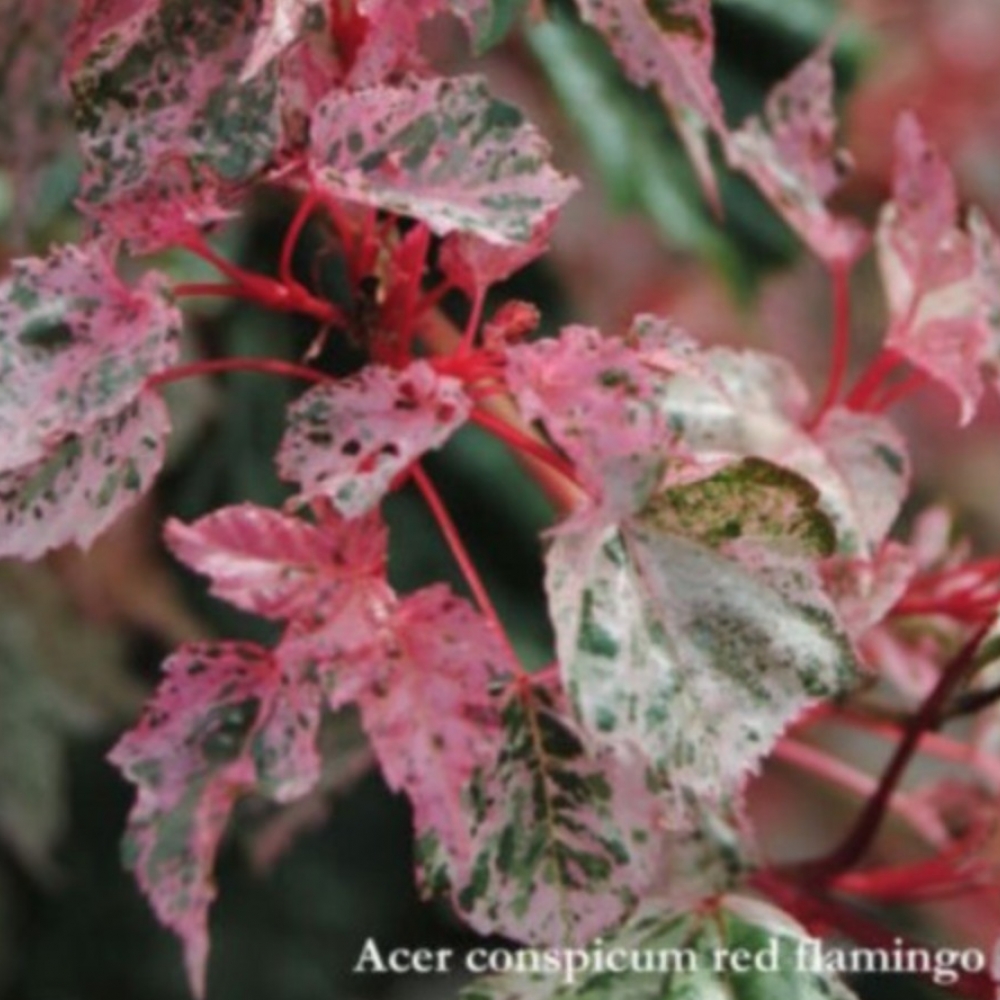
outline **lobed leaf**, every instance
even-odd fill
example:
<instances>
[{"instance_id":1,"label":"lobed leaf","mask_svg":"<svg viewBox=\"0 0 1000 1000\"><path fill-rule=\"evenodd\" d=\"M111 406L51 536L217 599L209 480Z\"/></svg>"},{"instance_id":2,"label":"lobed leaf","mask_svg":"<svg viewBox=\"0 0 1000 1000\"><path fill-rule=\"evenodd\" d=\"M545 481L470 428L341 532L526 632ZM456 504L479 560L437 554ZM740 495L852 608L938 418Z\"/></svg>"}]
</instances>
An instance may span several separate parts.
<instances>
[{"instance_id":1,"label":"lobed leaf","mask_svg":"<svg viewBox=\"0 0 1000 1000\"><path fill-rule=\"evenodd\" d=\"M726 895L715 906L684 914L669 901L652 899L623 927L593 943L594 949L565 955L536 972L515 973L481 979L462 991L461 1000L619 1000L689 1000L727 997L733 1000L752 1000L759 997L792 998L796 1000L855 1000L854 994L825 966L823 945L783 912L754 899ZM606 960L613 954L616 967L612 974Z\"/></svg>"},{"instance_id":2,"label":"lobed leaf","mask_svg":"<svg viewBox=\"0 0 1000 1000\"><path fill-rule=\"evenodd\" d=\"M779 213L827 265L850 265L865 251L869 239L863 227L854 221L831 216L824 203L842 180L850 166L846 153L836 148L833 103L833 76L828 46L823 46L769 93L763 119L751 118L729 136L725 150L732 166L746 172Z\"/></svg>"},{"instance_id":3,"label":"lobed leaf","mask_svg":"<svg viewBox=\"0 0 1000 1000\"><path fill-rule=\"evenodd\" d=\"M664 473L668 459L676 453L661 405L660 392L673 366L678 366L691 345L674 332L656 326L627 340L603 336L596 329L573 326L562 330L561 337L513 347L507 351L506 381L526 420L541 420L554 440L573 460L583 481L608 510L621 512L641 506Z\"/></svg>"},{"instance_id":4,"label":"lobed leaf","mask_svg":"<svg viewBox=\"0 0 1000 1000\"><path fill-rule=\"evenodd\" d=\"M805 501L800 483L768 482L760 511L753 495L753 471L745 465L725 472L726 482L696 485L694 496L724 490L727 515L679 516L678 493L654 497L647 508L617 524L571 524L558 532L548 553L546 583L563 677L584 725L605 745L639 747L675 791L711 802L733 796L788 724L818 699L844 691L855 675L852 652L809 556L829 538L816 507ZM782 520L768 516L767 507L803 526L798 535L780 536ZM742 474L748 497L733 488Z\"/></svg>"},{"instance_id":5,"label":"lobed leaf","mask_svg":"<svg viewBox=\"0 0 1000 1000\"><path fill-rule=\"evenodd\" d=\"M137 288L130 288L117 277L107 250L94 242L79 247L65 246L46 257L15 260L7 277L0 285L0 433L5 441L0 470L13 469L43 457L59 439L70 433L83 434L93 425L117 414L141 395L147 377L170 366L177 357L181 319L158 275L148 274Z\"/></svg>"},{"instance_id":6,"label":"lobed leaf","mask_svg":"<svg viewBox=\"0 0 1000 1000\"><path fill-rule=\"evenodd\" d=\"M458 379L437 374L428 362L416 361L401 371L372 365L351 379L312 388L300 397L289 410L289 423L277 457L280 476L300 484L299 501L326 496L345 517L356 517L375 507L390 488L395 477L427 450L440 447L467 418L472 405Z\"/></svg>"},{"instance_id":7,"label":"lobed leaf","mask_svg":"<svg viewBox=\"0 0 1000 1000\"><path fill-rule=\"evenodd\" d=\"M536 689L511 692L502 711L505 745L497 761L475 773L467 792L468 851L455 853L433 830L424 830L417 846L426 889L450 889L457 909L475 929L537 944L581 944L622 920L660 877L671 879L672 898L683 907L717 890L731 872L719 872L720 852L708 849L704 832L692 827L689 816L666 816L639 759L592 752L552 697Z\"/></svg>"},{"instance_id":8,"label":"lobed leaf","mask_svg":"<svg viewBox=\"0 0 1000 1000\"><path fill-rule=\"evenodd\" d=\"M258 31L257 3L235 0L196 5L175 0L154 4L119 4L115 17L97 17L88 24L72 61L69 76L85 167L82 183L82 207L139 252L152 252L172 241L187 227L216 222L224 213L224 201L239 186L259 176L282 147L284 136L276 65L272 64L245 81L240 76Z\"/></svg>"},{"instance_id":9,"label":"lobed leaf","mask_svg":"<svg viewBox=\"0 0 1000 1000\"><path fill-rule=\"evenodd\" d=\"M269 651L247 643L197 644L185 645L166 661L164 680L136 728L122 738L108 757L138 788L138 798L130 816L125 848L126 858L161 921L182 938L189 977L196 995L204 996L208 948L207 913L216 891L212 876L213 862L235 801L258 788L281 800L299 795L314 784L320 770L315 744L319 702L305 707L300 703L309 693L286 681Z\"/></svg>"},{"instance_id":10,"label":"lobed leaf","mask_svg":"<svg viewBox=\"0 0 1000 1000\"><path fill-rule=\"evenodd\" d=\"M900 118L895 136L896 150L892 200L882 211L876 235L879 265L889 308L891 323L885 347L898 353L947 387L961 402L961 423L968 423L977 409L983 388L979 368L989 353L991 334L983 320L984 302L991 294L979 279L972 241L957 225L957 195L952 175L938 153L928 144L916 119L908 113Z\"/></svg>"},{"instance_id":11,"label":"lobed leaf","mask_svg":"<svg viewBox=\"0 0 1000 1000\"><path fill-rule=\"evenodd\" d=\"M572 193L576 184L562 177L548 163L549 148L534 128L526 124L519 110L492 99L482 78L466 76L446 79L410 80L395 86L382 85L352 92L333 92L315 109L311 130L311 158L319 183L334 196L419 219L441 236L456 231L472 233L492 242L505 243L529 240L537 225Z\"/></svg>"},{"instance_id":12,"label":"lobed leaf","mask_svg":"<svg viewBox=\"0 0 1000 1000\"><path fill-rule=\"evenodd\" d=\"M491 767L504 747L495 688L500 678L508 676L514 666L500 636L479 613L440 584L421 590L402 601L391 620L391 639L371 664L372 676L358 698L362 722L379 760L384 777L392 789L405 792L412 803L416 830L433 831L445 850L457 854L468 854L469 785L476 773Z\"/></svg>"},{"instance_id":13,"label":"lobed leaf","mask_svg":"<svg viewBox=\"0 0 1000 1000\"><path fill-rule=\"evenodd\" d=\"M328 518L316 525L267 508L244 504L220 509L187 526L173 518L167 522L164 533L167 544L181 561L212 579L212 594L237 606L264 616L286 619L313 612L321 599L344 603L363 578L373 580L384 575L387 556L385 527L371 518L348 523Z\"/></svg>"},{"instance_id":14,"label":"lobed leaf","mask_svg":"<svg viewBox=\"0 0 1000 1000\"><path fill-rule=\"evenodd\" d=\"M629 78L640 87L655 86L671 115L709 199L717 205L719 199L707 142L709 130L723 136L726 132L721 103L711 72L714 50L714 31L709 0L580 0L579 9L584 19L602 33Z\"/></svg>"},{"instance_id":15,"label":"lobed leaf","mask_svg":"<svg viewBox=\"0 0 1000 1000\"><path fill-rule=\"evenodd\" d=\"M0 514L4 528L0 538L0 554L32 559L53 548L73 542L86 547L149 488L162 465L170 420L161 399L146 392L112 416L96 422L79 434L69 434L50 446L43 457L0 472Z\"/></svg>"}]
</instances>

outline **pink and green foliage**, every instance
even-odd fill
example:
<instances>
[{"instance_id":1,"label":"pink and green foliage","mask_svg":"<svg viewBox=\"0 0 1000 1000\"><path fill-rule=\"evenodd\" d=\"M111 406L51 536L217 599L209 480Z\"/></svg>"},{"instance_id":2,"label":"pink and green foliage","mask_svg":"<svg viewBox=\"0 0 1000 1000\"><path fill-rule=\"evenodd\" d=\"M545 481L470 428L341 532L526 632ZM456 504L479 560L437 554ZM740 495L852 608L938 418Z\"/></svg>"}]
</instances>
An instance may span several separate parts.
<instances>
[{"instance_id":1,"label":"pink and green foliage","mask_svg":"<svg viewBox=\"0 0 1000 1000\"><path fill-rule=\"evenodd\" d=\"M982 392L981 365L995 359L996 346L990 309L997 295L989 264L996 259L996 238L985 219L978 217L973 237L958 226L958 198L952 173L936 151L928 144L915 117L903 116L897 127L893 198L881 215L877 235L879 260L892 322L885 344L942 383L960 400L962 423L967 423L976 412Z\"/></svg>"},{"instance_id":2,"label":"pink and green foliage","mask_svg":"<svg viewBox=\"0 0 1000 1000\"><path fill-rule=\"evenodd\" d=\"M418 361L399 372L373 365L353 380L313 387L290 408L287 432L276 459L282 476L301 485L300 501L326 496L343 515L353 517L378 505L396 477L424 452L441 446L466 419L472 406L457 378L437 375L428 362Z\"/></svg>"},{"instance_id":3,"label":"pink and green foliage","mask_svg":"<svg viewBox=\"0 0 1000 1000\"><path fill-rule=\"evenodd\" d=\"M727 152L733 166L746 172L792 227L819 257L829 264L850 264L865 250L868 240L867 232L857 221L832 217L824 203L850 168L845 153L835 147L836 122L833 111L833 74L828 50L822 48L772 91L765 106L764 121L753 117L729 137Z\"/></svg>"},{"instance_id":4,"label":"pink and green foliage","mask_svg":"<svg viewBox=\"0 0 1000 1000\"><path fill-rule=\"evenodd\" d=\"M811 924L871 941L870 927L845 901L968 890L973 876L954 860L971 844L897 794L900 772L918 750L968 760L950 735L920 742L952 714L990 708L996 695L974 671L992 658L988 635L1000 606L1000 562L956 557L941 565L894 531L912 488L908 443L886 411L932 376L954 392L968 421L980 402L983 367L997 375L1000 242L981 213L959 228L954 181L911 117L899 122L894 190L877 226L876 248L890 313L884 349L848 391L850 268L869 244L865 227L826 208L848 160L835 148L832 71L824 48L773 90L761 114L731 133L711 73L715 33L709 0L580 0L580 14L602 33L632 81L659 90L711 193L710 135L821 259L832 279L835 311L830 379L818 405L789 361L760 351L705 345L669 320L644 314L620 337L580 325L525 343L540 314L514 299L487 315L486 294L544 252L559 209L577 186L552 165L546 140L480 76L437 76L418 50L419 31L442 12L459 17L478 51L506 32L523 5L501 0L234 0L200 5L172 0L82 2L65 63L85 165L80 204L99 236L15 263L0 287L0 553L31 559L68 542L86 546L152 484L162 464L170 417L157 389L187 376L245 369L309 383L288 410L276 471L298 489L283 511L242 504L164 526L166 546L222 600L280 625L273 648L227 641L182 645L139 722L110 757L139 790L127 833L127 859L160 919L182 939L192 989L205 993L214 863L236 802L254 794L285 804L314 790L324 767L318 734L328 713L356 708L388 786L409 798L419 850L418 880L427 893L445 893L472 928L549 948L603 939L616 946L714 948L775 937L787 958L803 931L780 912L729 893L756 891ZM553 520L542 542L553 661L538 673L525 670L444 502L420 462L472 422L514 449L552 502ZM774 756L867 797L850 834L831 854L791 867L747 820L748 790ZM302 359L215 357L178 364L179 300L226 295L317 322L317 341ZM388 582L389 536L381 505L405 483L426 501L473 600L438 584L401 594ZM249 272L208 245L209 231L275 185L299 202L271 274ZM876 780L805 742L821 717L899 739L892 765ZM335 305L292 262L311 221L341 256L348 294ZM153 268L126 284L122 255L182 248L217 270L222 280L174 286ZM933 855L914 864L861 866L889 810L919 828ZM733 983L704 966L656 985L660 997L768 992L758 977ZM781 968L786 995L851 997L836 977L791 966ZM521 978L473 986L472 998L553 996L552 983ZM336 378L322 361L330 337L366 354L356 374ZM867 702L862 672L902 693L899 710ZM600 980L558 987L562 998L620 995ZM447 292L466 300L463 333L438 308ZM976 978L964 993L981 998L990 984ZM922 371L892 380L901 360ZM905 683L911 657L921 682Z\"/></svg>"},{"instance_id":5,"label":"pink and green foliage","mask_svg":"<svg viewBox=\"0 0 1000 1000\"><path fill-rule=\"evenodd\" d=\"M477 76L445 79L411 79L401 85L376 87L354 92L334 92L316 108L312 122L310 161L322 189L332 195L420 220L440 235L461 230L500 244L528 240L536 226L571 194L576 185L549 166L547 144L516 108L492 98L484 80Z\"/></svg>"},{"instance_id":6,"label":"pink and green foliage","mask_svg":"<svg viewBox=\"0 0 1000 1000\"><path fill-rule=\"evenodd\" d=\"M629 78L641 87L655 86L668 109L711 201L718 202L718 195L708 145L709 133L726 136L722 104L711 73L714 53L714 29L709 0L580 0L580 13L604 35Z\"/></svg>"}]
</instances>

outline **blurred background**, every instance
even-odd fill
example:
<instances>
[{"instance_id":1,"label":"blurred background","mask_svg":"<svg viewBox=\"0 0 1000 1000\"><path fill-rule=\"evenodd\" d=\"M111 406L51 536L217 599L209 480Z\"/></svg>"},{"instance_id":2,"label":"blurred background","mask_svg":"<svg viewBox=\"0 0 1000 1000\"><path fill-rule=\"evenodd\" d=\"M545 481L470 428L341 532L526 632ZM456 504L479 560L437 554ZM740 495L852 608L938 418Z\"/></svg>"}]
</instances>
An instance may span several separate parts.
<instances>
[{"instance_id":1,"label":"blurred background","mask_svg":"<svg viewBox=\"0 0 1000 1000\"><path fill-rule=\"evenodd\" d=\"M269 627L207 597L203 583L169 559L158 537L163 517L191 518L239 500L278 505L287 495L271 464L295 387L267 376L239 374L170 387L175 429L169 466L156 491L85 554L64 550L35 565L0 563L0 997L4 1000L180 1000L189 996L176 940L158 926L118 855L132 792L104 758L154 685L162 658L181 641L212 635L270 641ZM500 95L522 107L554 145L556 163L584 181L555 230L552 253L493 294L492 308L513 296L537 304L547 333L572 320L621 331L637 310L668 313L704 341L756 346L789 355L818 392L825 380L830 310L825 276L749 184L719 167L724 212L711 212L658 98L627 84L598 37L578 22L570 3L553 2L546 23L536 21L476 64ZM421 904L414 889L409 811L379 780L353 717L331 718L325 734L331 763L321 792L282 810L257 801L242 804L219 860L220 898L212 913L211 1000L350 1000L355 997L453 997L459 984L452 979L351 975L365 939L375 937L381 947L469 947L475 942L442 904ZM717 75L730 125L759 110L768 88L833 32L845 145L855 154L856 171L838 198L839 207L871 222L888 190L893 122L901 108L913 107L958 174L963 195L1000 219L1000 6L991 0L717 0ZM527 663L551 660L551 636L541 600L539 532L552 520L548 504L502 446L471 428L427 462ZM22 65L36 50L57 51L60 26L24 16L26 26L14 50L0 54L0 261L75 238L81 226L71 207L78 166L58 101L37 111L45 120L27 142L21 108L39 83ZM964 530L985 550L1000 543L998 405L992 398L974 426L957 435L952 402L932 392L898 415L915 443L919 502L946 496ZM197 303L188 313L191 353L301 357L316 331L292 319L230 302ZM403 592L441 578L464 588L420 498L404 491L390 502L392 581ZM220 248L249 267L268 272L294 206L278 193L262 190L242 218L219 234ZM867 259L855 274L855 366L877 351L885 315L873 264ZM314 225L296 251L299 273L333 298L344 295L343 269ZM445 72L472 66L458 22L440 18L424 32L427 54ZM791 851L820 835L807 817L850 808L848 801L805 799L778 805ZM899 916L900 924L938 938L970 939L959 907L942 917ZM900 978L858 987L879 997L936 995ZM173 255L151 262L186 282L204 277L196 261ZM362 360L343 344L329 343L322 362L347 373ZM775 782L771 796L789 796L788 783ZM444 302L461 321L461 302Z\"/></svg>"}]
</instances>

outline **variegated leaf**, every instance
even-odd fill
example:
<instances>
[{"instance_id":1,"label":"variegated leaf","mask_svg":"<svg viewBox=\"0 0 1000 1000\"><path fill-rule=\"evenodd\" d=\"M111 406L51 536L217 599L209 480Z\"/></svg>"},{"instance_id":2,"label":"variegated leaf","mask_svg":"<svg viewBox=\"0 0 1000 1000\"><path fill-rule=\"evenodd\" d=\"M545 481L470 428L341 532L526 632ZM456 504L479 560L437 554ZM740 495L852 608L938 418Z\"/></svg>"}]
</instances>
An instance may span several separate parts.
<instances>
[{"instance_id":1,"label":"variegated leaf","mask_svg":"<svg viewBox=\"0 0 1000 1000\"><path fill-rule=\"evenodd\" d=\"M572 523L557 533L547 557L547 587L561 667L573 702L588 729L609 746L629 746L647 755L675 792L710 801L735 795L787 725L818 699L842 692L854 677L854 658L812 561L828 551L833 533L815 504L815 493L790 473L747 462L701 482L672 488L653 498L646 509L618 524Z\"/></svg>"},{"instance_id":2,"label":"variegated leaf","mask_svg":"<svg viewBox=\"0 0 1000 1000\"><path fill-rule=\"evenodd\" d=\"M759 997L805 1000L856 1000L855 994L824 964L825 946L783 912L755 899L727 895L714 905L686 913L669 899L650 899L629 923L594 942L592 950L558 954L550 965L540 961L538 970L484 978L463 990L461 1000L635 1000L754 1000Z\"/></svg>"},{"instance_id":3,"label":"variegated leaf","mask_svg":"<svg viewBox=\"0 0 1000 1000\"><path fill-rule=\"evenodd\" d=\"M676 904L683 907L717 891L732 873L719 864L727 855L706 842L705 832L693 826L691 817L678 811L668 816L650 785L645 767L637 758L591 751L562 710L549 696L537 691L511 692L502 713L506 744L497 761L475 773L467 791L470 853L454 854L433 830L423 830L418 845L424 887L430 891L450 890L457 909L481 933L496 933L537 944L578 945L622 921L659 879L669 881Z\"/></svg>"},{"instance_id":4,"label":"variegated leaf","mask_svg":"<svg viewBox=\"0 0 1000 1000\"><path fill-rule=\"evenodd\" d=\"M212 872L218 847L236 801L253 790L262 790L280 800L296 797L312 786L320 773L315 741L320 709L314 690L283 682L279 666L268 651L248 643L192 644L176 652L165 664L166 677L137 726L118 743L109 757L138 787L138 798L130 816L125 855L160 920L182 938L189 978L196 995L204 996L208 950L207 912L216 893Z\"/></svg>"},{"instance_id":5,"label":"variegated leaf","mask_svg":"<svg viewBox=\"0 0 1000 1000\"><path fill-rule=\"evenodd\" d=\"M384 577L387 558L386 530L374 516L348 522L331 517L316 525L271 509L246 504L220 509L188 526L172 518L165 526L165 539L176 556L193 569L212 578L212 594L239 607L266 616L285 619L313 612L320 601L332 601L342 606L365 580L372 584Z\"/></svg>"},{"instance_id":6,"label":"variegated leaf","mask_svg":"<svg viewBox=\"0 0 1000 1000\"><path fill-rule=\"evenodd\" d=\"M824 205L850 167L845 153L836 148L833 103L833 74L827 45L823 47L774 88L768 97L763 119L751 118L730 136L725 148L733 166L746 172L785 220L822 260L832 265L853 263L865 250L869 239L861 224L833 216Z\"/></svg>"},{"instance_id":7,"label":"variegated leaf","mask_svg":"<svg viewBox=\"0 0 1000 1000\"><path fill-rule=\"evenodd\" d=\"M444 79L410 80L397 86L375 86L356 92L334 92L315 109L311 130L311 160L320 184L332 195L419 219L440 235L462 230L501 244L529 240L537 225L572 193L576 185L560 175L548 164L549 147L516 108L492 99L482 78L466 76Z\"/></svg>"},{"instance_id":8,"label":"variegated leaf","mask_svg":"<svg viewBox=\"0 0 1000 1000\"><path fill-rule=\"evenodd\" d=\"M0 518L4 527L0 535L0 555L11 555L33 560L49 549L73 542L85 547L148 489L162 466L169 423L167 411L159 397L147 392L111 417L96 422L81 434L71 434L54 443L42 458L0 473Z\"/></svg>"},{"instance_id":9,"label":"variegated leaf","mask_svg":"<svg viewBox=\"0 0 1000 1000\"><path fill-rule=\"evenodd\" d=\"M712 202L718 203L718 194L708 147L708 135L711 130L723 137L726 133L720 98L712 77L712 63L714 55L714 29L709 0L580 0L580 12L585 19L602 33L629 78L640 87L655 86L671 114L705 191Z\"/></svg>"},{"instance_id":10,"label":"variegated leaf","mask_svg":"<svg viewBox=\"0 0 1000 1000\"><path fill-rule=\"evenodd\" d=\"M0 470L11 470L43 458L66 434L82 435L97 422L109 419L133 403L143 391L145 380L176 361L181 319L157 274L148 274L136 288L127 287L115 273L107 250L94 242L79 247L65 246L45 257L14 261L10 274L0 285L0 433L5 443L0 458Z\"/></svg>"},{"instance_id":11,"label":"variegated leaf","mask_svg":"<svg viewBox=\"0 0 1000 1000\"><path fill-rule=\"evenodd\" d=\"M325 496L347 517L357 517L376 506L391 486L395 476L426 451L440 447L466 419L472 406L458 379L437 375L429 363L418 360L401 371L372 365L350 380L311 388L290 407L288 427L276 460L281 476L300 485L299 501Z\"/></svg>"},{"instance_id":12,"label":"variegated leaf","mask_svg":"<svg viewBox=\"0 0 1000 1000\"><path fill-rule=\"evenodd\" d=\"M939 154L928 144L915 117L904 114L897 125L892 201L882 211L876 236L878 259L891 320L885 345L945 385L960 401L962 423L967 423L975 413L982 393L980 366L989 353L991 336L988 326L982 322L984 290L978 277L972 241L957 225L957 194L951 173Z\"/></svg>"},{"instance_id":13,"label":"variegated leaf","mask_svg":"<svg viewBox=\"0 0 1000 1000\"><path fill-rule=\"evenodd\" d=\"M492 767L503 749L496 685L515 668L502 640L481 615L443 586L437 585L411 595L400 604L391 621L391 639L375 659L369 686L359 695L362 722L377 755L387 784L406 793L412 803L416 829L433 832L448 853L459 856L471 854L467 814L472 807L467 795L474 775Z\"/></svg>"},{"instance_id":14,"label":"variegated leaf","mask_svg":"<svg viewBox=\"0 0 1000 1000\"><path fill-rule=\"evenodd\" d=\"M239 78L257 33L257 4L248 0L232 0L196 5L171 0L137 9L125 4L116 20L95 20L69 74L76 120L84 155L83 207L118 236L131 241L136 252L155 251L190 225L202 225L219 219L225 194L260 175L281 147L284 139L276 66L270 65L248 80ZM159 181L165 170L170 183Z\"/></svg>"}]
</instances>

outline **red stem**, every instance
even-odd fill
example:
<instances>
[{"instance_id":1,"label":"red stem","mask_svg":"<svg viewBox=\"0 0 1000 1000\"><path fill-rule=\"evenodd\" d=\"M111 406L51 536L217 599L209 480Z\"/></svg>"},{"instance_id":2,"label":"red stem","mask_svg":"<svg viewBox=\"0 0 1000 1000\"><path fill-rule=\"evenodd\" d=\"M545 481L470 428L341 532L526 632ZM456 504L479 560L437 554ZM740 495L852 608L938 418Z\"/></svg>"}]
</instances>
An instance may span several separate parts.
<instances>
[{"instance_id":1,"label":"red stem","mask_svg":"<svg viewBox=\"0 0 1000 1000\"><path fill-rule=\"evenodd\" d=\"M146 387L156 388L193 377L228 372L255 372L306 380L318 383L335 381L332 376L306 367L274 359L240 357L204 360L177 366L150 376L146 381Z\"/></svg>"},{"instance_id":2,"label":"red stem","mask_svg":"<svg viewBox=\"0 0 1000 1000\"><path fill-rule=\"evenodd\" d=\"M430 479L419 464L414 464L409 471L415 483L421 492L451 551L480 609L506 648L517 677L526 674L512 646L494 605L443 501Z\"/></svg>"},{"instance_id":3,"label":"red stem","mask_svg":"<svg viewBox=\"0 0 1000 1000\"><path fill-rule=\"evenodd\" d=\"M885 380L903 360L896 352L888 348L884 348L875 358L849 393L845 401L847 406L855 410L863 410L867 408L873 396L883 384Z\"/></svg>"},{"instance_id":4,"label":"red stem","mask_svg":"<svg viewBox=\"0 0 1000 1000\"><path fill-rule=\"evenodd\" d=\"M829 273L832 286L834 320L832 352L829 378L823 398L816 415L810 423L810 428L815 427L834 404L841 390L846 372L849 357L851 317L850 280L851 264L845 261L836 261L830 264Z\"/></svg>"},{"instance_id":5,"label":"red stem","mask_svg":"<svg viewBox=\"0 0 1000 1000\"><path fill-rule=\"evenodd\" d=\"M286 233L282 248L279 266L279 276L284 285L301 287L298 282L294 279L291 266L293 253L303 229L317 203L317 197L313 191L309 191L301 201Z\"/></svg>"},{"instance_id":6,"label":"red stem","mask_svg":"<svg viewBox=\"0 0 1000 1000\"><path fill-rule=\"evenodd\" d=\"M478 408L472 412L470 420L502 440L513 448L546 464L576 485L578 484L572 465L543 443L531 437L500 418L485 410Z\"/></svg>"},{"instance_id":7,"label":"red stem","mask_svg":"<svg viewBox=\"0 0 1000 1000\"><path fill-rule=\"evenodd\" d=\"M965 677L985 636L992 624L991 620L979 628L942 672L937 683L905 727L899 744L880 780L875 792L865 805L855 824L840 845L825 857L797 867L798 874L826 879L852 868L863 859L878 833L892 797L904 772L914 755L924 734L936 726L953 692Z\"/></svg>"},{"instance_id":8,"label":"red stem","mask_svg":"<svg viewBox=\"0 0 1000 1000\"><path fill-rule=\"evenodd\" d=\"M922 388L926 385L930 378L926 372L918 371L911 374L896 385L887 389L883 395L872 403L872 409L877 412L883 412L903 399Z\"/></svg>"}]
</instances>

